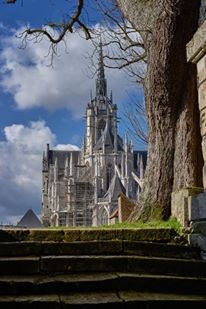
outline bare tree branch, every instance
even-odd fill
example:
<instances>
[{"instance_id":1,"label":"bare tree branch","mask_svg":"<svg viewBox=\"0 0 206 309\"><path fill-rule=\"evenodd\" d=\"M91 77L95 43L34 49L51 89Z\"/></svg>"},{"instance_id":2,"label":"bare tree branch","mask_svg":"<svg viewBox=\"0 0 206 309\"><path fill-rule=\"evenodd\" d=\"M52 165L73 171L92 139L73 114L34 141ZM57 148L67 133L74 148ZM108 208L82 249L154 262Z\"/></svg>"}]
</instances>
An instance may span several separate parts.
<instances>
[{"instance_id":1,"label":"bare tree branch","mask_svg":"<svg viewBox=\"0 0 206 309\"><path fill-rule=\"evenodd\" d=\"M35 38L39 35L43 35L47 37L52 44L57 44L63 40L67 32L68 32L72 33L75 24L79 25L79 26L83 31L85 34L85 38L87 39L91 39L91 36L89 28L82 22L81 23L80 18L83 8L84 4L84 0L78 0L78 3L76 9L74 13L67 22L61 23L50 23L47 25L53 29L58 30L59 34L57 38L48 31L48 27L46 27L35 29L27 29L23 32L26 38L28 34L29 35L33 35Z\"/></svg>"},{"instance_id":2,"label":"bare tree branch","mask_svg":"<svg viewBox=\"0 0 206 309\"><path fill-rule=\"evenodd\" d=\"M127 128L128 132L132 139L138 143L143 143L141 144L146 145L148 144L147 125L147 120L144 101L140 100L138 100L138 96L136 94L130 95L128 93L129 99L129 105L128 103L124 105L124 110L123 114L127 121L126 120Z\"/></svg>"},{"instance_id":3,"label":"bare tree branch","mask_svg":"<svg viewBox=\"0 0 206 309\"><path fill-rule=\"evenodd\" d=\"M6 3L9 4L13 4L18 0L6 0Z\"/></svg>"}]
</instances>

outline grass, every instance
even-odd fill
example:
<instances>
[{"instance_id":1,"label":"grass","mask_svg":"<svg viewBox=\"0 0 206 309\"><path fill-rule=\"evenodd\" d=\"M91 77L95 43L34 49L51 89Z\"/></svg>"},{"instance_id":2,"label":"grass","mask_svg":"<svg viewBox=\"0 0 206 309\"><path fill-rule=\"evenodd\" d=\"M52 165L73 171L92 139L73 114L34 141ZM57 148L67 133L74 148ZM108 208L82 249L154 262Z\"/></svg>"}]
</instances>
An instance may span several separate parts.
<instances>
[{"instance_id":1,"label":"grass","mask_svg":"<svg viewBox=\"0 0 206 309\"><path fill-rule=\"evenodd\" d=\"M100 227L103 228L158 228L173 228L178 234L181 233L182 229L182 227L180 223L174 218L170 218L170 219L166 221L160 220L151 220L147 222L139 221L131 223L123 222L125 223L119 223L111 225L104 225Z\"/></svg>"},{"instance_id":2,"label":"grass","mask_svg":"<svg viewBox=\"0 0 206 309\"><path fill-rule=\"evenodd\" d=\"M110 229L117 229L132 228L130 229L139 228L143 229L146 228L171 228L175 230L178 234L180 234L182 230L182 227L180 223L174 218L170 218L170 219L166 221L160 220L151 220L147 222L139 221L131 223L126 222L122 223L118 223L110 225L104 225L96 227L89 226L85 227L84 226L68 227L61 226L59 227L49 227L49 229L56 229L54 230L63 229Z\"/></svg>"}]
</instances>

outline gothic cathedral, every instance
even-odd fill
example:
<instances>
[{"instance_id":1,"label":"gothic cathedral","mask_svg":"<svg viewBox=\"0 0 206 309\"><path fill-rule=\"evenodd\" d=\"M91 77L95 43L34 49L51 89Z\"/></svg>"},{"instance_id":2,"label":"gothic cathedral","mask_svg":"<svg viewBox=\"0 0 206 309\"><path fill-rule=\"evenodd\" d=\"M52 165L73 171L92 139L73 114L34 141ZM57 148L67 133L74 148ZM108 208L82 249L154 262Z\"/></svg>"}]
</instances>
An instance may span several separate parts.
<instances>
[{"instance_id":1,"label":"gothic cathedral","mask_svg":"<svg viewBox=\"0 0 206 309\"><path fill-rule=\"evenodd\" d=\"M88 104L86 110L86 127L84 141L81 151L73 151L51 150L48 144L47 149L43 156L43 166L42 175L43 179L42 200L43 213L42 218L44 226L98 226L104 224L111 224L110 219L112 214L118 208L118 197L120 192L129 198L136 200L141 189L145 166L147 153L144 151L133 151L132 142L125 137L124 141L118 134L117 127L117 105L113 103L112 96L108 99L107 92L107 82L105 77L102 48L102 44L100 42L98 69L96 83L96 92L95 96Z\"/></svg>"}]
</instances>

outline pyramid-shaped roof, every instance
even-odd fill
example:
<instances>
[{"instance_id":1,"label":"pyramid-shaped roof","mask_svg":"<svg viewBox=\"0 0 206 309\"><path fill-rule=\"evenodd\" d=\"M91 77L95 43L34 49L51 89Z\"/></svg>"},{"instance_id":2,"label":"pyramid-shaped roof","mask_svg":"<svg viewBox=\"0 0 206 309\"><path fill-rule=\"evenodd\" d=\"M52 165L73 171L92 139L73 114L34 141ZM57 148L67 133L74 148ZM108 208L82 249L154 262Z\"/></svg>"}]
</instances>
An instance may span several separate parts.
<instances>
[{"instance_id":1,"label":"pyramid-shaped roof","mask_svg":"<svg viewBox=\"0 0 206 309\"><path fill-rule=\"evenodd\" d=\"M41 222L34 212L33 211L32 209L29 209L18 223L17 222L17 227L33 228L37 228L42 227L42 223Z\"/></svg>"},{"instance_id":2,"label":"pyramid-shaped roof","mask_svg":"<svg viewBox=\"0 0 206 309\"><path fill-rule=\"evenodd\" d=\"M107 150L107 148L113 149L113 140L114 138L112 133L109 127L108 122L107 122L104 130L101 136L97 142L97 143L94 148L94 150L99 150L103 149L103 144Z\"/></svg>"},{"instance_id":3,"label":"pyramid-shaped roof","mask_svg":"<svg viewBox=\"0 0 206 309\"><path fill-rule=\"evenodd\" d=\"M106 197L110 196L112 200L116 200L118 199L118 195L121 193L126 193L126 190L121 181L118 175L117 176L116 172L112 180L107 192L106 191L105 197Z\"/></svg>"}]
</instances>

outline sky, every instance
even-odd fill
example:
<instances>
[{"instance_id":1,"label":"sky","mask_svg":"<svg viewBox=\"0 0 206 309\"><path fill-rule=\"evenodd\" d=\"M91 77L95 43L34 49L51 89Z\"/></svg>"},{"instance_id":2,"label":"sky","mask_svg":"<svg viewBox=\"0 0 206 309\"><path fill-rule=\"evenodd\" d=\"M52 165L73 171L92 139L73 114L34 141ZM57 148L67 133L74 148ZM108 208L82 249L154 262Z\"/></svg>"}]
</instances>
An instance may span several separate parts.
<instances>
[{"instance_id":1,"label":"sky","mask_svg":"<svg viewBox=\"0 0 206 309\"><path fill-rule=\"evenodd\" d=\"M14 5L5 5L4 1L0 0L0 129L0 224L16 223L28 209L33 209L36 214L41 215L41 172L42 154L48 142L53 149L77 149L81 146L85 122L85 109L90 97L90 91L94 92L95 79L91 79L90 64L86 55L92 52L93 46L90 41L83 40L82 33L75 33L67 36L67 49L63 43L58 46L58 55L50 66L51 59L48 55L49 43L45 40L39 43L30 42L25 48L21 48L22 40L17 37L27 25L35 27L57 18L62 18L68 5L68 1L62 0L20 0ZM135 94L142 100L142 93L122 70L112 70L106 69L106 74L108 89L113 91L113 100L118 106L120 120L119 131L121 135L125 134L126 127L123 113L125 106L130 99L128 93ZM101 22L99 13L90 6L87 12L90 17L89 23L93 25ZM135 146L141 148L142 144Z\"/></svg>"}]
</instances>

